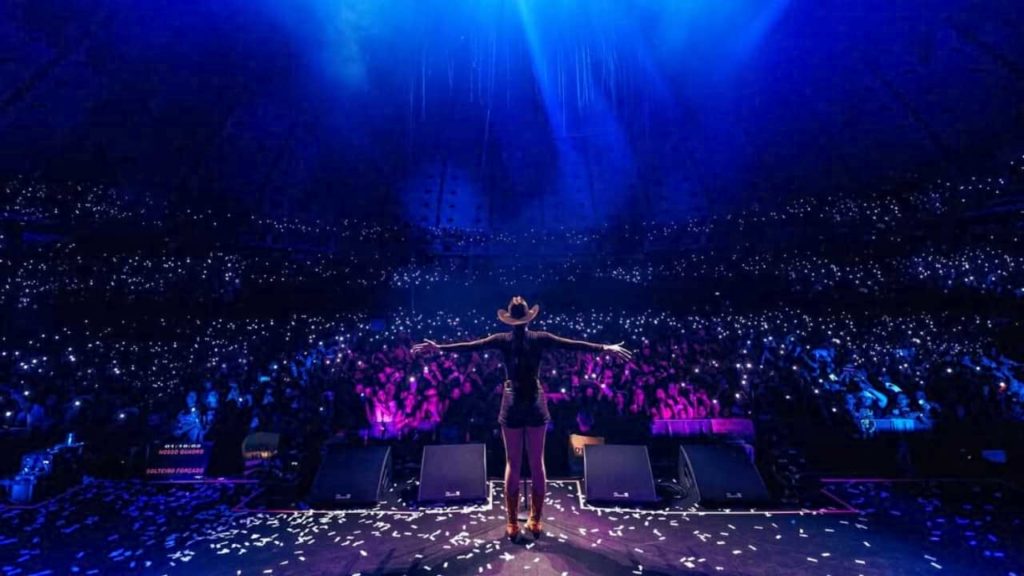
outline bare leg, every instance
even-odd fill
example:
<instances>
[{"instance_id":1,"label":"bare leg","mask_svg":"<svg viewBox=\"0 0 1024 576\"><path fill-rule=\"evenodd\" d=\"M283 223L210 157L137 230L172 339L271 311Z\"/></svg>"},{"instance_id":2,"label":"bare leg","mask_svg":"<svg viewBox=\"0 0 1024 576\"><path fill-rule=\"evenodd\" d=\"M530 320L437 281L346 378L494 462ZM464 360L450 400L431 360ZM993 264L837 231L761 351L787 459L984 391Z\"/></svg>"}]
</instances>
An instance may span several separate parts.
<instances>
[{"instance_id":1,"label":"bare leg","mask_svg":"<svg viewBox=\"0 0 1024 576\"><path fill-rule=\"evenodd\" d=\"M520 480L520 473L522 461L523 447L523 433L522 429L511 429L503 426L502 429L506 453L505 488L506 493L513 491L518 492L518 484Z\"/></svg>"},{"instance_id":2,"label":"bare leg","mask_svg":"<svg viewBox=\"0 0 1024 576\"><path fill-rule=\"evenodd\" d=\"M523 443L523 430L508 428L503 426L502 431L506 452L505 487L505 501L507 520L506 534L513 542L519 537L518 514L520 470L522 461Z\"/></svg>"},{"instance_id":3,"label":"bare leg","mask_svg":"<svg viewBox=\"0 0 1024 576\"><path fill-rule=\"evenodd\" d=\"M526 427L526 435L528 462L531 474L531 492L542 495L546 493L546 473L544 463L544 450L546 431L546 426Z\"/></svg>"},{"instance_id":4,"label":"bare leg","mask_svg":"<svg viewBox=\"0 0 1024 576\"><path fill-rule=\"evenodd\" d=\"M546 473L544 465L544 447L546 431L546 426L526 427L528 463L530 467L531 475L530 514L527 528L538 537L541 531L541 518L546 488Z\"/></svg>"}]
</instances>

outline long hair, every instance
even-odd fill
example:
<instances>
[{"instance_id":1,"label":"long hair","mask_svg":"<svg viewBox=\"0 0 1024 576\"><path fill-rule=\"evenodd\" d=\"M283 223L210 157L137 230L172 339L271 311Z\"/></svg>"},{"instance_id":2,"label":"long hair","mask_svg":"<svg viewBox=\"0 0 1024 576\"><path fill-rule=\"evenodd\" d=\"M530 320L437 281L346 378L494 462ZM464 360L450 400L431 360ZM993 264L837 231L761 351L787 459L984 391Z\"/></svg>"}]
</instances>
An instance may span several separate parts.
<instances>
[{"instance_id":1,"label":"long hair","mask_svg":"<svg viewBox=\"0 0 1024 576\"><path fill-rule=\"evenodd\" d=\"M526 324L514 326L512 332L513 336L511 346L511 361L514 365L506 367L514 373L518 368L519 359L523 357L527 347L526 328Z\"/></svg>"}]
</instances>

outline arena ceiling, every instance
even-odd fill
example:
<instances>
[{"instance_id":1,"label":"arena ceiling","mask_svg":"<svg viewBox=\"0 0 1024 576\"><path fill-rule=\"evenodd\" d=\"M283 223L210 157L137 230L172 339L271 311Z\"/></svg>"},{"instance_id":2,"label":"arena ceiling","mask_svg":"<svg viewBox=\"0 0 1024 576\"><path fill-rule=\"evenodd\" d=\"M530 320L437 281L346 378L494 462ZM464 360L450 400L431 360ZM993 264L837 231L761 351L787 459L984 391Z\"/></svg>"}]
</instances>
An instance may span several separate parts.
<instances>
[{"instance_id":1,"label":"arena ceiling","mask_svg":"<svg viewBox=\"0 0 1024 576\"><path fill-rule=\"evenodd\" d=\"M106 182L187 203L227 202L266 212L323 217L357 216L461 227L589 225L623 219L680 218L695 213L842 189L868 191L906 181L971 170L1015 151L1024 133L1024 14L1018 0L864 0L758 0L677 2L673 0L348 0L253 0L112 2L101 0L16 0L0 4L0 170L3 174Z\"/></svg>"}]
</instances>

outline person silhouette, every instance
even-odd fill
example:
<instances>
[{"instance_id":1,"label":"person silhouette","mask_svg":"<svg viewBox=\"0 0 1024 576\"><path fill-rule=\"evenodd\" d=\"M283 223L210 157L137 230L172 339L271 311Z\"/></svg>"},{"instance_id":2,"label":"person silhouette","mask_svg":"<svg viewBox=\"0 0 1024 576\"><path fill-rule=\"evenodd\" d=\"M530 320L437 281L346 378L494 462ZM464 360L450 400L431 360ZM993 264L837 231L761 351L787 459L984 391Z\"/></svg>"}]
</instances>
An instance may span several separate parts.
<instances>
[{"instance_id":1,"label":"person silhouette","mask_svg":"<svg viewBox=\"0 0 1024 576\"><path fill-rule=\"evenodd\" d=\"M546 475L543 458L546 427L551 421L543 386L539 377L540 362L544 352L550 350L570 350L586 352L607 352L622 360L629 360L632 354L622 344L601 344L564 338L544 331L529 331L526 326L539 315L539 305L530 307L521 296L514 296L506 308L497 311L499 321L512 327L512 331L497 333L478 340L456 343L440 344L428 339L413 346L412 353L419 354L441 351L460 352L496 349L501 352L506 373L498 422L501 426L506 455L505 481L505 500L507 519L506 536L515 542L520 536L518 520L519 480L523 449L525 443L532 480L529 515L526 527L536 539L542 535L541 517L546 491Z\"/></svg>"}]
</instances>

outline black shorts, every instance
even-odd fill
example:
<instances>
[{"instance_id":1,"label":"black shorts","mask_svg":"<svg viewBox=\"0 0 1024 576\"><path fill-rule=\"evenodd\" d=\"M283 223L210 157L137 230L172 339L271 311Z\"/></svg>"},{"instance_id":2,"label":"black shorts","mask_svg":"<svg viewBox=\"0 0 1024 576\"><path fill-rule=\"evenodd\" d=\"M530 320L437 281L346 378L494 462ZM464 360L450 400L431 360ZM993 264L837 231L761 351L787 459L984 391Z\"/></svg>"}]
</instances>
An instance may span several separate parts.
<instances>
[{"instance_id":1,"label":"black shorts","mask_svg":"<svg viewBox=\"0 0 1024 576\"><path fill-rule=\"evenodd\" d=\"M546 426L551 420L545 395L540 383L526 385L505 381L503 389L501 405L498 421L503 427L516 428Z\"/></svg>"}]
</instances>

